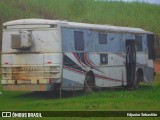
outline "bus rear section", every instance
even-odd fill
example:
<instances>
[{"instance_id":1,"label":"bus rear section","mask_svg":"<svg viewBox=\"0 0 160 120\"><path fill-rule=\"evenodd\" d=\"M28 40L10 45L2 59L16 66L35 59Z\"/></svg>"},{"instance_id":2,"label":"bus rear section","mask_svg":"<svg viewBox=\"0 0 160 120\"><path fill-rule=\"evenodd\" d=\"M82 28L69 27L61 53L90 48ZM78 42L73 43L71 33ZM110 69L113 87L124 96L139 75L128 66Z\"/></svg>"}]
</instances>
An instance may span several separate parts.
<instances>
[{"instance_id":1,"label":"bus rear section","mask_svg":"<svg viewBox=\"0 0 160 120\"><path fill-rule=\"evenodd\" d=\"M4 90L17 91L51 91L55 89L56 87L60 85L61 81L62 62L62 58L61 41L59 35L59 30L55 23L49 23L41 21L36 21L32 20L32 24L30 20L18 20L16 21L8 22L4 24L2 43L2 62L1 60L2 68L2 78L1 82L3 86Z\"/></svg>"}]
</instances>

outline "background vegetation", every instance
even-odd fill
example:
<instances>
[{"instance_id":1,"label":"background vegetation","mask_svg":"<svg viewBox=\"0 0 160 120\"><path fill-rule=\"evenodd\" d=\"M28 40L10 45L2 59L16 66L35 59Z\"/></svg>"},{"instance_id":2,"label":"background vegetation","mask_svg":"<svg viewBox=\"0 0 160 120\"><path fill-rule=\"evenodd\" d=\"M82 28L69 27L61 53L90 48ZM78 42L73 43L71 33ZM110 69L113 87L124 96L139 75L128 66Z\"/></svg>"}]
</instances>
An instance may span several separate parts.
<instances>
[{"instance_id":1,"label":"background vegetation","mask_svg":"<svg viewBox=\"0 0 160 120\"><path fill-rule=\"evenodd\" d=\"M63 20L92 23L103 24L107 24L119 26L137 27L142 28L146 30L154 32L156 35L160 36L160 5L156 5L145 3L141 3L135 2L131 3L123 2L110 2L112 1L104 2L95 2L95 0L0 0L0 24L2 27L2 23L8 21L17 19L32 18L58 19ZM158 51L158 56L160 56L159 53ZM160 49L157 49L157 51L160 50Z\"/></svg>"}]
</instances>

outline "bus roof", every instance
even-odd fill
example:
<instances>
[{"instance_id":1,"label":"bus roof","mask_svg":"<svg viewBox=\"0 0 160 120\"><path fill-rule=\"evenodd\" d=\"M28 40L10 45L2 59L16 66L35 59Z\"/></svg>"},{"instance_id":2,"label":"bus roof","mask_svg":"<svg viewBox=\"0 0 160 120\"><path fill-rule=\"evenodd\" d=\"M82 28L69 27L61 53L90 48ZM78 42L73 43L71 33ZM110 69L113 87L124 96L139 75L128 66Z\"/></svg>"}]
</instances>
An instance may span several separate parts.
<instances>
[{"instance_id":1,"label":"bus roof","mask_svg":"<svg viewBox=\"0 0 160 120\"><path fill-rule=\"evenodd\" d=\"M25 25L58 25L58 24L63 27L75 28L90 29L109 31L118 32L128 33L132 33L145 34L143 33L153 34L152 32L146 31L140 28L125 27L117 26L107 25L91 24L85 23L71 22L60 20L55 20L39 19L19 19L21 20L17 20L6 22L3 24L4 27L7 26Z\"/></svg>"}]
</instances>

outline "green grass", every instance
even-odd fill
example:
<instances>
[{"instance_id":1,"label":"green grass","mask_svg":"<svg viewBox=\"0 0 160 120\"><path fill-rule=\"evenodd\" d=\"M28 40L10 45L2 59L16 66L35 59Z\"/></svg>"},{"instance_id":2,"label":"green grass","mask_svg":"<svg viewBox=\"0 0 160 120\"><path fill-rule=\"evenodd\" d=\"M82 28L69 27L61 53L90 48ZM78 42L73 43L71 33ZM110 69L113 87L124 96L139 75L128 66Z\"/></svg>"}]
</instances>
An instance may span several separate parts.
<instances>
[{"instance_id":1,"label":"green grass","mask_svg":"<svg viewBox=\"0 0 160 120\"><path fill-rule=\"evenodd\" d=\"M71 94L67 97L62 95L63 98L61 99L60 100L58 96L52 95L55 93L51 93L47 95L43 93L38 93L18 92L12 92L2 91L2 95L0 95L0 101L1 105L0 110L14 110L12 111L19 110L25 111L28 110L44 110L48 111L69 110L73 111L90 110L107 110L111 111L111 110L115 111L120 110L128 110L159 110L160 108L160 102L159 104L160 96L160 82L157 82L153 91L150 85L144 85L140 88L136 90L129 91L125 90L119 90L112 92L114 91L106 90L101 92L97 92L94 94L83 94L73 97L70 92L67 94Z\"/></svg>"},{"instance_id":2,"label":"green grass","mask_svg":"<svg viewBox=\"0 0 160 120\"><path fill-rule=\"evenodd\" d=\"M159 111L160 109L160 75L157 75L154 82L154 90L151 85L147 83L142 83L140 88L136 90L117 90L111 91L113 90L109 89L99 92L98 91L93 94L75 93L75 96L72 95L72 92L67 93L63 93L62 98L63 99L59 99L58 95L56 95L52 92L48 93L32 92L17 92L3 91L1 85L0 90L2 93L0 96L0 111L17 111L15 110L22 111L95 111L93 110L100 111ZM64 118L58 118L61 119L66 119ZM124 119L126 118L122 118L120 119Z\"/></svg>"}]
</instances>

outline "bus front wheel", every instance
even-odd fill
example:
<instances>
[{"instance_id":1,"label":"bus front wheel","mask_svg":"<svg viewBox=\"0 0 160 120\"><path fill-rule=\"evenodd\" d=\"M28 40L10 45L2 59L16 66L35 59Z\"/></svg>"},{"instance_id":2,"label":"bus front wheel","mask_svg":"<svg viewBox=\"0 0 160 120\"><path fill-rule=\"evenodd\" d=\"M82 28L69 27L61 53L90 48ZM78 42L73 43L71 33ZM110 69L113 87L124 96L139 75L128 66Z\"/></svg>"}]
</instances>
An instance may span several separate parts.
<instances>
[{"instance_id":1,"label":"bus front wheel","mask_svg":"<svg viewBox=\"0 0 160 120\"><path fill-rule=\"evenodd\" d=\"M136 78L134 82L134 87L137 88L139 87L139 82L142 82L143 80L143 72L140 68L136 73Z\"/></svg>"}]
</instances>

